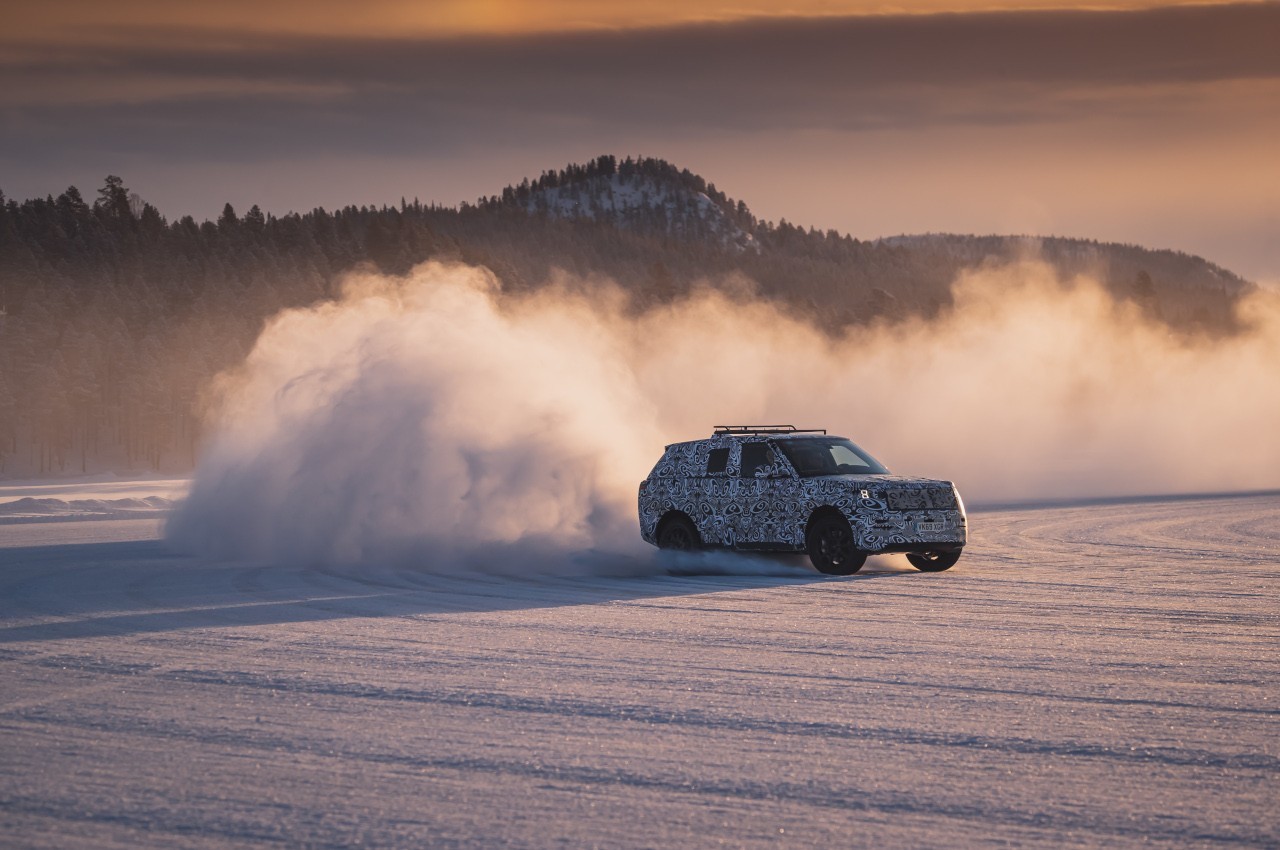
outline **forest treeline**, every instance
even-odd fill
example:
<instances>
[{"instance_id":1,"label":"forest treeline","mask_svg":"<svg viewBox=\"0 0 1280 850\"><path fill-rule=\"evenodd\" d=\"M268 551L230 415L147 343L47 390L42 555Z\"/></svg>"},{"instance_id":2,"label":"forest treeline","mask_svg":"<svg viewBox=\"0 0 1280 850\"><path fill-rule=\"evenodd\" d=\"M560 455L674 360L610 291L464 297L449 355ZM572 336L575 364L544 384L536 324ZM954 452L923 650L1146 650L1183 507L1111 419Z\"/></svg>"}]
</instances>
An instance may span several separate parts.
<instances>
[{"instance_id":1,"label":"forest treeline","mask_svg":"<svg viewBox=\"0 0 1280 850\"><path fill-rule=\"evenodd\" d=\"M754 281L760 297L774 299L833 333L851 325L936 314L948 307L951 281L964 268L1025 254L1027 240L1010 237L930 236L864 242L835 232L762 221L700 177L661 160L605 157L542 175L472 204L449 207L402 200L398 206L356 207L273 216L253 206L241 215L228 204L217 221L170 220L111 175L90 201L72 186L59 196L18 201L0 196L0 477L103 470L184 472L194 466L200 442L199 393L214 375L244 359L266 320L282 309L333 298L343 274L364 264L397 275L430 258L487 266L512 290L538 288L561 270L585 279L609 278L634 294L637 309L678 297L696 285L733 279ZM1197 257L1130 246L1051 238L1036 241L1038 255L1068 274L1087 272L1100 276L1119 297L1133 298L1176 330L1230 333L1233 302L1249 283Z\"/></svg>"}]
</instances>

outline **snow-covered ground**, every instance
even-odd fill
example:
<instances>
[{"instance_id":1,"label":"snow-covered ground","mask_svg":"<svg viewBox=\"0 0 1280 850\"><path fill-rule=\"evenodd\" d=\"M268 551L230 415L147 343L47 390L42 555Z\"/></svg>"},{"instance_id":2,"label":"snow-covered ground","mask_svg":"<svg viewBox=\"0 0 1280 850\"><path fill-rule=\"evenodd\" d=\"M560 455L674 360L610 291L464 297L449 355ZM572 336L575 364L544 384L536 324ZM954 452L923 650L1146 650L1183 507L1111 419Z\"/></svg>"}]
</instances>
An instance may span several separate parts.
<instances>
[{"instance_id":1,"label":"snow-covered ground","mask_svg":"<svg viewBox=\"0 0 1280 850\"><path fill-rule=\"evenodd\" d=\"M325 569L211 562L173 554L153 519L0 526L0 845L7 847L701 847L1280 846L1280 495L974 512L974 543L954 571L919 575L897 558L876 559L858 577L821 578L798 563L718 560L707 573L625 578L470 577L403 568Z\"/></svg>"},{"instance_id":2,"label":"snow-covered ground","mask_svg":"<svg viewBox=\"0 0 1280 850\"><path fill-rule=\"evenodd\" d=\"M186 495L190 485L190 479L120 479L113 475L106 474L58 480L0 480L0 524L69 519L120 518L144 516L161 516L169 511L175 501Z\"/></svg>"}]
</instances>

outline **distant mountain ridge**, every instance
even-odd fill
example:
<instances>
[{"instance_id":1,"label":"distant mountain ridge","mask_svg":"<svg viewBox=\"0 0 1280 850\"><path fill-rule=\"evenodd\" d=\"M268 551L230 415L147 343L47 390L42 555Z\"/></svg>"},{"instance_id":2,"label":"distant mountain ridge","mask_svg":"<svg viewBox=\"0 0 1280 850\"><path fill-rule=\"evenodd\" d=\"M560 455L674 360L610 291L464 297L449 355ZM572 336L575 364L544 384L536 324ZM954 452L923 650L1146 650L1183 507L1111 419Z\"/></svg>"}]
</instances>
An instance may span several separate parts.
<instances>
[{"instance_id":1,"label":"distant mountain ridge","mask_svg":"<svg viewBox=\"0 0 1280 850\"><path fill-rule=\"evenodd\" d=\"M112 175L89 202L72 186L59 196L17 201L0 197L0 476L110 470L187 470L194 462L202 430L195 403L209 378L244 359L266 319L283 309L332 299L344 274L362 265L401 275L427 259L487 266L508 290L533 290L567 273L588 283L607 278L628 292L637 310L672 301L700 286L730 284L738 298L749 280L756 294L832 333L871 323L935 316L950 308L952 282L964 269L1036 256L1065 276L1093 274L1119 299L1131 301L1175 331L1227 335L1235 331L1234 303L1252 284L1210 262L1178 252L1054 237L926 235L864 241L847 234L761 220L703 178L660 159L606 157L548 172L473 203L447 207L404 201L397 206L356 206L275 216L254 207L240 215L228 203L216 221L169 220Z\"/></svg>"},{"instance_id":2,"label":"distant mountain ridge","mask_svg":"<svg viewBox=\"0 0 1280 850\"><path fill-rule=\"evenodd\" d=\"M503 189L500 194L480 199L478 207L486 211L519 210L529 215L607 225L645 236L723 249L732 253L761 252L823 256L840 255L843 262L875 262L877 252L887 256L899 250L948 270L947 284L961 268L1026 256L1031 250L1065 274L1095 273L1123 296L1144 270L1150 279L1178 287L1216 289L1234 298L1252 285L1247 280L1205 259L1177 251L1072 237L927 233L861 241L849 235L757 219L743 201L736 201L700 176L661 159L601 156L584 165L574 164ZM860 252L840 251L839 244L859 246ZM921 277L931 279L936 276L926 269Z\"/></svg>"}]
</instances>

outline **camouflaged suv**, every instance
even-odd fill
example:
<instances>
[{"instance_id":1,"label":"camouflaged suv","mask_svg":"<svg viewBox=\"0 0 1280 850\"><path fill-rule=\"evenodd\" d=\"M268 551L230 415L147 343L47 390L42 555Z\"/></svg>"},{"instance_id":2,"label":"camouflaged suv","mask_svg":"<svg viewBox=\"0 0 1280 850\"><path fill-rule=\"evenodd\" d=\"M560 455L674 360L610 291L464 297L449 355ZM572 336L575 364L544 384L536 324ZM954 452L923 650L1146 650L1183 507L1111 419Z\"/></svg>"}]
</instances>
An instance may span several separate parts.
<instances>
[{"instance_id":1,"label":"camouflaged suv","mask_svg":"<svg viewBox=\"0 0 1280 850\"><path fill-rule=\"evenodd\" d=\"M960 496L951 482L894 475L851 441L819 430L799 430L791 426L717 426L711 438L671 444L639 488L639 519L643 539L663 549L686 550L709 547L782 552L807 552L815 568L825 574L848 575L860 570L869 554L905 552L912 566L927 572L946 570L956 563L967 540L965 511Z\"/></svg>"}]
</instances>

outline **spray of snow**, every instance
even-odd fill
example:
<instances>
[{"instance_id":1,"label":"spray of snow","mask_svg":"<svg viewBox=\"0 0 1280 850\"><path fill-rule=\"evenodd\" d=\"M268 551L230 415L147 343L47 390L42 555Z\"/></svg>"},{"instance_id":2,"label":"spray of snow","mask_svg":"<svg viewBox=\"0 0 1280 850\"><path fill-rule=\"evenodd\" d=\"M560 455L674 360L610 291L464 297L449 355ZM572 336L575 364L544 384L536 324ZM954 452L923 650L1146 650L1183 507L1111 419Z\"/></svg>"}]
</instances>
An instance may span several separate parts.
<instances>
[{"instance_id":1,"label":"spray of snow","mask_svg":"<svg viewBox=\"0 0 1280 850\"><path fill-rule=\"evenodd\" d=\"M722 422L783 422L822 427L853 438L898 472L951 478L970 501L1262 488L1280 484L1280 310L1275 293L1259 292L1240 306L1247 331L1220 340L1179 338L1086 278L1061 282L1045 264L1027 262L968 273L955 283L955 308L939 319L854 329L838 340L738 288L707 288L676 303L636 313L616 288L563 282L532 294L506 295L486 270L427 263L404 279L355 274L337 302L284 312L269 323L245 364L214 387L213 437L187 499L170 522L169 537L184 547L226 556L326 563L412 562L423 566L583 572L644 569L652 561L635 528L635 489L668 442L698 438Z\"/></svg>"}]
</instances>

